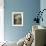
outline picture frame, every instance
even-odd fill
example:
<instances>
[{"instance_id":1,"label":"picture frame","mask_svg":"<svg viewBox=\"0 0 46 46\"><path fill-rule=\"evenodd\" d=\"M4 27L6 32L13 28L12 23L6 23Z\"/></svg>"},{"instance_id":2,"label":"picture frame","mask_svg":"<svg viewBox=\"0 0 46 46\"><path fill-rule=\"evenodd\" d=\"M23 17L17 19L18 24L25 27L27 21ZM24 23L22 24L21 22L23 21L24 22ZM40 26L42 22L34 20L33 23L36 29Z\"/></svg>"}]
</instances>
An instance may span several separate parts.
<instances>
[{"instance_id":1,"label":"picture frame","mask_svg":"<svg viewBox=\"0 0 46 46\"><path fill-rule=\"evenodd\" d=\"M12 26L23 26L23 12L12 12Z\"/></svg>"}]
</instances>

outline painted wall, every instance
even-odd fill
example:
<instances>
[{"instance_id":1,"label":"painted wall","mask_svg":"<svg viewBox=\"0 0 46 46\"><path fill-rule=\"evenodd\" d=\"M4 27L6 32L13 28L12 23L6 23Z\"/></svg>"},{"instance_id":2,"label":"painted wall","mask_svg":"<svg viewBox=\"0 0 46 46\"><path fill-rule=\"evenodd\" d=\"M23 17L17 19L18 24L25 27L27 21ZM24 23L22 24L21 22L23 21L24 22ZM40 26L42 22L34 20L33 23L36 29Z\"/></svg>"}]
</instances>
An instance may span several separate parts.
<instances>
[{"instance_id":1,"label":"painted wall","mask_svg":"<svg viewBox=\"0 0 46 46\"><path fill-rule=\"evenodd\" d=\"M5 4L4 2L5 7L3 8L5 8L4 11L4 21L5 19L4 24L4 30L5 40L10 41L17 41L21 38L25 36L30 30L31 32L32 25L32 21L34 18L35 16L36 18L36 14L35 13L39 11L40 7L40 0L4 0ZM12 13L14 10L15 12L18 11L24 12L24 16L23 14L24 18L24 23L23 27L13 27L12 24Z\"/></svg>"},{"instance_id":2,"label":"painted wall","mask_svg":"<svg viewBox=\"0 0 46 46\"><path fill-rule=\"evenodd\" d=\"M41 20L40 25L41 25L46 27L46 11L44 11L42 16L43 18L43 23ZM46 9L46 0L41 0L40 3L40 7L41 11L44 9Z\"/></svg>"}]
</instances>

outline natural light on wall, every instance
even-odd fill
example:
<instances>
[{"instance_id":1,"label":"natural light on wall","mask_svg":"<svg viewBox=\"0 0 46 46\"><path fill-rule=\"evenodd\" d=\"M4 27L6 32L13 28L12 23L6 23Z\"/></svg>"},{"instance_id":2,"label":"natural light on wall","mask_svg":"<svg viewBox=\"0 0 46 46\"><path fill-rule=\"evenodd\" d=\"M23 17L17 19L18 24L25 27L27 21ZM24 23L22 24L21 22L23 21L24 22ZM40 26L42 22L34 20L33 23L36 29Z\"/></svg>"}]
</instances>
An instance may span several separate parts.
<instances>
[{"instance_id":1,"label":"natural light on wall","mask_svg":"<svg viewBox=\"0 0 46 46\"><path fill-rule=\"evenodd\" d=\"M4 0L0 0L0 42L3 42L4 40Z\"/></svg>"}]
</instances>

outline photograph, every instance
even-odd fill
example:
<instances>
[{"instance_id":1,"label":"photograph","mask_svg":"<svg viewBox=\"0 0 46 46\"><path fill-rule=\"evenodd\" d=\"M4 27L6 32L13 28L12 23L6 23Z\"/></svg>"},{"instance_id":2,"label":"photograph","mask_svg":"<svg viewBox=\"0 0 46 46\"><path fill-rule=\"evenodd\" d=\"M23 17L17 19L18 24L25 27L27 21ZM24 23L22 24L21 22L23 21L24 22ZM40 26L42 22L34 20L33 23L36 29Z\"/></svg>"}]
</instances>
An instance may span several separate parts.
<instances>
[{"instance_id":1,"label":"photograph","mask_svg":"<svg viewBox=\"0 0 46 46\"><path fill-rule=\"evenodd\" d=\"M12 12L12 26L23 26L23 12Z\"/></svg>"}]
</instances>

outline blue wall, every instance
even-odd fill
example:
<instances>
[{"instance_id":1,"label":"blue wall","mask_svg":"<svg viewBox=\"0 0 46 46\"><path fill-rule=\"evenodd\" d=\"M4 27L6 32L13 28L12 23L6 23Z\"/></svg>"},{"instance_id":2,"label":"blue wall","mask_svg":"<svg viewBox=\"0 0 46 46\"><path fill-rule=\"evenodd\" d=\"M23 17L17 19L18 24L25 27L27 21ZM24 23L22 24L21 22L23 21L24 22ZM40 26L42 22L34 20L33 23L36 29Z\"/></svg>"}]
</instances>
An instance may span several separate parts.
<instances>
[{"instance_id":1,"label":"blue wall","mask_svg":"<svg viewBox=\"0 0 46 46\"><path fill-rule=\"evenodd\" d=\"M3 5L5 5L4 9L5 7L4 12L4 21L5 19L4 24L4 29L5 33L4 31L5 39L5 40L10 41L17 41L21 38L25 36L30 30L31 32L32 25L32 21L35 16L36 18L36 16L35 12L39 11L40 7L40 0L4 0L5 4ZM24 16L23 14L24 18L24 26L22 27L13 27L12 24L12 13L14 10L15 12L18 11L24 12Z\"/></svg>"},{"instance_id":2,"label":"blue wall","mask_svg":"<svg viewBox=\"0 0 46 46\"><path fill-rule=\"evenodd\" d=\"M46 26L46 10L43 12L42 18L43 16L43 21L44 22L40 21L40 25L44 26L45 28ZM43 11L41 10L46 9L46 4L46 0L41 0L40 3L40 10Z\"/></svg>"}]
</instances>

